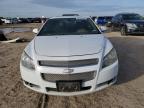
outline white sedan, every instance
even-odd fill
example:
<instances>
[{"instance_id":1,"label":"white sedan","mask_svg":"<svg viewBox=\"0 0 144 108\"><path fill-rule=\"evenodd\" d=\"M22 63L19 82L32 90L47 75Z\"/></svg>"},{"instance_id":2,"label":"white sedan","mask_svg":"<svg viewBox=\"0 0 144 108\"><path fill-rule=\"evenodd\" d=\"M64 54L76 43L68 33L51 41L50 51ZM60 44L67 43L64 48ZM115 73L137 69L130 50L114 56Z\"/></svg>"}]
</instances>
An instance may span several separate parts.
<instances>
[{"instance_id":1,"label":"white sedan","mask_svg":"<svg viewBox=\"0 0 144 108\"><path fill-rule=\"evenodd\" d=\"M117 79L118 71L118 60L117 55L115 49L109 40L102 34L100 30L89 17L73 16L65 16L61 17L54 17L49 19L43 26L39 31L39 33L36 28L33 32L38 32L35 38L30 42L24 50L21 58L20 65L20 70L24 85L29 88L35 91L46 94L53 95L57 95L68 96L85 94L100 90L109 86L115 83Z\"/></svg>"}]
</instances>

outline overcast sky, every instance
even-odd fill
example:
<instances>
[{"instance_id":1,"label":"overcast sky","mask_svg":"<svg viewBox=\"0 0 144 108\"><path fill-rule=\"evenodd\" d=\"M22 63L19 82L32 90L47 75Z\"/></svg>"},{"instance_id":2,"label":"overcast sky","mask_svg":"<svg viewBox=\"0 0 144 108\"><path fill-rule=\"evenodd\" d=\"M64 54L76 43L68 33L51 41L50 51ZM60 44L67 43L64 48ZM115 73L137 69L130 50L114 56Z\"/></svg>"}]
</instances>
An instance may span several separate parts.
<instances>
[{"instance_id":1,"label":"overcast sky","mask_svg":"<svg viewBox=\"0 0 144 108\"><path fill-rule=\"evenodd\" d=\"M142 14L140 15L144 15L144 0L0 0L0 16L15 17L15 16L24 17L46 16L49 17L54 16L58 16L62 14L71 13L77 13L83 15L114 15L119 12L136 12Z\"/></svg>"}]
</instances>

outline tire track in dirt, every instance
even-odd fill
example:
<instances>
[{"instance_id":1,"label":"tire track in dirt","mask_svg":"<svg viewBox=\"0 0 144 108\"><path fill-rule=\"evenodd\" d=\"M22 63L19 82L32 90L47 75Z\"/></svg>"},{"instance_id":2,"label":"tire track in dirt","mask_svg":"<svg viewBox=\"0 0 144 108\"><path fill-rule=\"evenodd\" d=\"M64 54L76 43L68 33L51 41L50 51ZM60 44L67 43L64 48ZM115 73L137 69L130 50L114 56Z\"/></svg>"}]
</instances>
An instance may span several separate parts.
<instances>
[{"instance_id":1,"label":"tire track in dirt","mask_svg":"<svg viewBox=\"0 0 144 108\"><path fill-rule=\"evenodd\" d=\"M37 108L49 108L48 105L48 99L49 99L48 95L44 94L43 94L39 97L38 101L39 99L38 103Z\"/></svg>"}]
</instances>

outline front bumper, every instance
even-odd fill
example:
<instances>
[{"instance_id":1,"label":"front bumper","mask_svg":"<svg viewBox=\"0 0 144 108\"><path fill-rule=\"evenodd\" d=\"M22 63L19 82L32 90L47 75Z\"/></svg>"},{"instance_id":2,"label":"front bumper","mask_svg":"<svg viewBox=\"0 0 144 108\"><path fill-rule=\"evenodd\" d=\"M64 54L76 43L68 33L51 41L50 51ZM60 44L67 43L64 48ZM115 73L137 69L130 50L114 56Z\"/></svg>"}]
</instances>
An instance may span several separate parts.
<instances>
[{"instance_id":1,"label":"front bumper","mask_svg":"<svg viewBox=\"0 0 144 108\"><path fill-rule=\"evenodd\" d=\"M88 88L85 90L74 92L59 92L56 90L57 86L56 87L56 82L50 82L43 80L43 78L41 76L41 72L46 72L54 70L52 69L41 68L36 71L33 71L28 69L24 67L20 64L21 75L25 86L35 91L46 94L53 95L67 96L80 95L94 92L105 88L115 83L117 79L118 71L118 61L116 61L116 62L109 66L99 71L97 71L97 68L99 67L94 66L90 66L75 70L78 72L88 71L96 70L96 75L94 79L89 81L86 81L82 82L82 87L84 88ZM47 88L51 88L50 92L49 90L48 92ZM54 69L59 71L61 71L58 69Z\"/></svg>"},{"instance_id":2,"label":"front bumper","mask_svg":"<svg viewBox=\"0 0 144 108\"><path fill-rule=\"evenodd\" d=\"M144 28L138 28L140 27L133 29L127 29L127 34L141 34L139 35L144 34Z\"/></svg>"}]
</instances>

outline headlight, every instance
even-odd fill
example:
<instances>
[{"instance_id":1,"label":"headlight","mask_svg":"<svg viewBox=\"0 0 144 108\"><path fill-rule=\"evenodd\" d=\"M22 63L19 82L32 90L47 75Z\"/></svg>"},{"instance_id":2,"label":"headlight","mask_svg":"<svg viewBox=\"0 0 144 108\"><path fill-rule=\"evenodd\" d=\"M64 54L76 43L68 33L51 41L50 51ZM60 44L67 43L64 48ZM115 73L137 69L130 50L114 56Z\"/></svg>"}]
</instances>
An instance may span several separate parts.
<instances>
[{"instance_id":1,"label":"headlight","mask_svg":"<svg viewBox=\"0 0 144 108\"><path fill-rule=\"evenodd\" d=\"M116 61L117 61L117 57L116 50L114 48L104 57L103 62L102 68L106 67L112 64Z\"/></svg>"},{"instance_id":2,"label":"headlight","mask_svg":"<svg viewBox=\"0 0 144 108\"><path fill-rule=\"evenodd\" d=\"M126 23L127 27L130 29L137 28L137 25L133 23Z\"/></svg>"},{"instance_id":3,"label":"headlight","mask_svg":"<svg viewBox=\"0 0 144 108\"><path fill-rule=\"evenodd\" d=\"M35 68L33 61L26 53L27 52L23 52L21 59L21 64L25 67L29 69L30 69L34 70Z\"/></svg>"}]
</instances>

